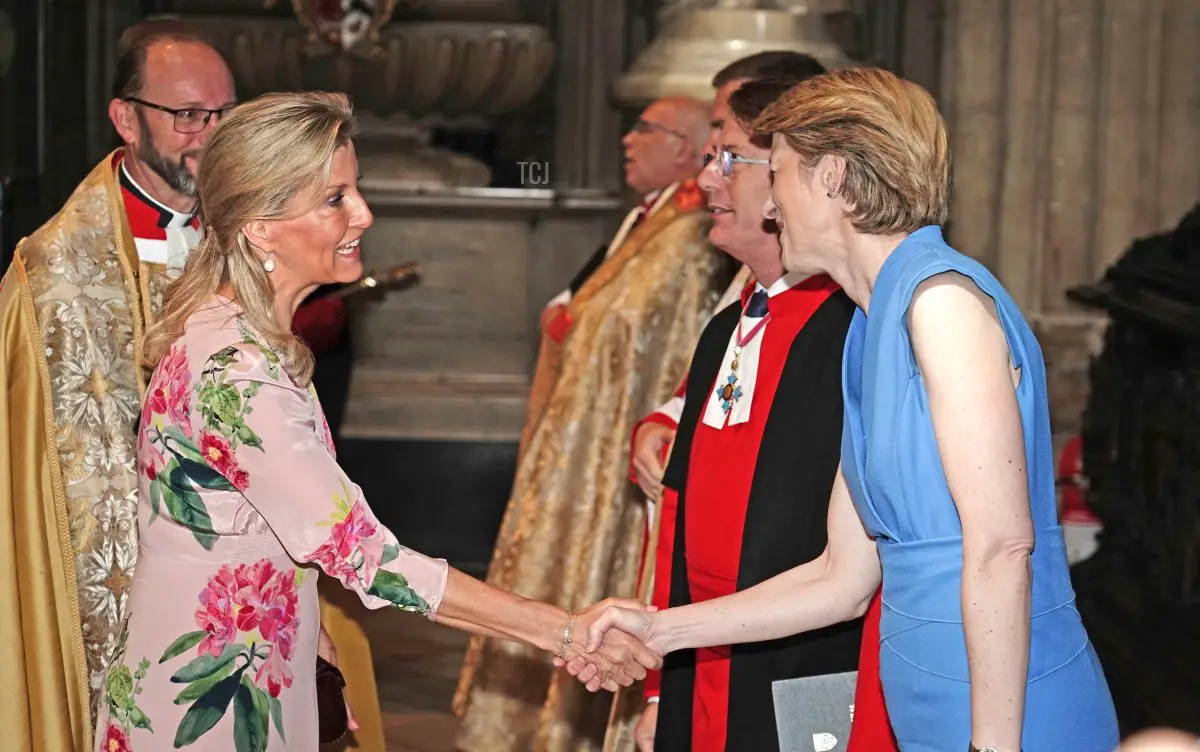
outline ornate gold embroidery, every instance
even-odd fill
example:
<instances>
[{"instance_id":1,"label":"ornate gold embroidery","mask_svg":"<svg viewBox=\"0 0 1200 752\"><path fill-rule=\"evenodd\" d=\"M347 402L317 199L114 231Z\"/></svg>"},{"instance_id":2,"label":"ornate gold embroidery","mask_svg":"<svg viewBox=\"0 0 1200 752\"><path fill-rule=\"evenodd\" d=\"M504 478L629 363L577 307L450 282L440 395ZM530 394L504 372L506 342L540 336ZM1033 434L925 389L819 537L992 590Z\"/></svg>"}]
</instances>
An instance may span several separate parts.
<instances>
[{"instance_id":1,"label":"ornate gold embroidery","mask_svg":"<svg viewBox=\"0 0 1200 752\"><path fill-rule=\"evenodd\" d=\"M87 177L60 212L20 246L19 253L25 265L45 354L52 416L69 517L70 539L74 556L83 641L92 692L92 716L95 720L97 691L112 658L126 613L127 591L137 560L136 451L132 428L140 407L139 369L133 366L144 324L140 301L129 297L139 289L132 276L129 234L109 156Z\"/></svg>"}]
</instances>

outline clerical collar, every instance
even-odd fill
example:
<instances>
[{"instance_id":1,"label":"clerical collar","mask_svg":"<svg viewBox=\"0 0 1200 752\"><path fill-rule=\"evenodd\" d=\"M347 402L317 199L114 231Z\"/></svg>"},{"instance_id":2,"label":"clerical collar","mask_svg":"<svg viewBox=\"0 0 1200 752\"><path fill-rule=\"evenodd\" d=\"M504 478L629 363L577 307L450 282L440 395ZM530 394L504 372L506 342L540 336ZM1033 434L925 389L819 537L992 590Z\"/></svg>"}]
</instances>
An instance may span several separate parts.
<instances>
[{"instance_id":1,"label":"clerical collar","mask_svg":"<svg viewBox=\"0 0 1200 752\"><path fill-rule=\"evenodd\" d=\"M157 214L157 226L164 229L169 228L182 228L190 225L195 227L196 212L184 213L178 212L155 199L134 180L126 168L125 160L123 158L120 163L120 181L122 185L131 195Z\"/></svg>"},{"instance_id":2,"label":"clerical collar","mask_svg":"<svg viewBox=\"0 0 1200 752\"><path fill-rule=\"evenodd\" d=\"M802 310L810 305L814 293L821 301L841 288L828 274L817 274L805 278L799 274L790 274L780 278L767 289L756 281L753 288L748 284L743 293L742 302L744 306L752 293L758 291L766 291L769 301L769 310L773 316L785 315L793 311Z\"/></svg>"},{"instance_id":3,"label":"clerical collar","mask_svg":"<svg viewBox=\"0 0 1200 752\"><path fill-rule=\"evenodd\" d=\"M770 298L788 290L809 278L804 275L799 273L792 273L786 274L778 279L769 287L764 287L760 282L756 282L755 287L755 291L765 291Z\"/></svg>"}]
</instances>

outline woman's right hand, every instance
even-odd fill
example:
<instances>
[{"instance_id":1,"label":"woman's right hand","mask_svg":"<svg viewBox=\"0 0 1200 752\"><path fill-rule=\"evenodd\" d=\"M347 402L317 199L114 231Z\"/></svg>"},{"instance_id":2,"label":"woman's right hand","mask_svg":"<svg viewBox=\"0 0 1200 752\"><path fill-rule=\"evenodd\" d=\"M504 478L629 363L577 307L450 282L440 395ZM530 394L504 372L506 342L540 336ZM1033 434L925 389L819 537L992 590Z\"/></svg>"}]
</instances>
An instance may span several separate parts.
<instances>
[{"instance_id":1,"label":"woman's right hand","mask_svg":"<svg viewBox=\"0 0 1200 752\"><path fill-rule=\"evenodd\" d=\"M645 678L647 671L661 667L661 653L650 648L630 633L620 629L611 631L607 621L602 632L596 632L595 625L611 612L648 615L647 606L635 600L610 598L593 605L579 614L576 625L581 639L577 640L569 653L566 661L556 658L554 662L556 666L563 666L592 692L602 688L614 692L621 686L629 686L635 681ZM590 642L597 633L601 637L594 645Z\"/></svg>"},{"instance_id":2,"label":"woman's right hand","mask_svg":"<svg viewBox=\"0 0 1200 752\"><path fill-rule=\"evenodd\" d=\"M634 610L617 605L610 605L602 611L589 627L586 652L591 653L599 648L609 636L610 630L617 629L637 640L661 658L667 651L662 637L656 634L655 628L658 615L655 611L643 609Z\"/></svg>"},{"instance_id":3,"label":"woman's right hand","mask_svg":"<svg viewBox=\"0 0 1200 752\"><path fill-rule=\"evenodd\" d=\"M629 645L637 646L631 650L631 656L639 663L634 667L635 679L644 678L646 669L660 669L665 650L653 640L654 612L639 602L608 599L597 604L580 615L592 617L581 621L580 626L586 628L586 645L583 652L565 663L568 672L594 692L599 686L614 692L617 688L605 666L609 653ZM565 665L560 660L555 665ZM621 681L624 686L631 684Z\"/></svg>"}]
</instances>

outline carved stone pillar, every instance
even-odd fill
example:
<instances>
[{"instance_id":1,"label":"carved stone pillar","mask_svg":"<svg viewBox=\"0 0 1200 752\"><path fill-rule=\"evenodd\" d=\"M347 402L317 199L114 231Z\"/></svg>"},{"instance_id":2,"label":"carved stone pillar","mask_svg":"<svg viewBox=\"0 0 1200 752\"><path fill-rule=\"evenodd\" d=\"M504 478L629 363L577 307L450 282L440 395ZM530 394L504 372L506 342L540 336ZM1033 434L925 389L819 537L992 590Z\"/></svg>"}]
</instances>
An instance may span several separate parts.
<instances>
[{"instance_id":1,"label":"carved stone pillar","mask_svg":"<svg viewBox=\"0 0 1200 752\"><path fill-rule=\"evenodd\" d=\"M625 60L625 3L612 0L558 0L555 39L558 56L555 73L557 101L553 183L558 190L568 193L583 192L617 194L623 190L623 167L620 157L620 140L623 135L621 113L611 106L609 97L612 85L622 73Z\"/></svg>"},{"instance_id":2,"label":"carved stone pillar","mask_svg":"<svg viewBox=\"0 0 1200 752\"><path fill-rule=\"evenodd\" d=\"M1095 279L1135 238L1174 226L1196 200L1200 182L1200 53L1200 7L1192 0L947 0L941 105L951 133L954 164L950 237L955 246L992 267L1021 306L1042 340L1050 378L1052 417L1057 439L1075 432L1087 392L1087 365L1103 331L1104 319L1067 301L1066 289Z\"/></svg>"},{"instance_id":3,"label":"carved stone pillar","mask_svg":"<svg viewBox=\"0 0 1200 752\"><path fill-rule=\"evenodd\" d=\"M0 179L8 178L11 201L7 233L14 242L34 230L59 208L82 178L114 143L106 111L116 42L123 28L141 17L140 3L135 0L21 0L2 4L0 11L0 109L5 115L0 121ZM0 269L4 268L12 247L0 248Z\"/></svg>"}]
</instances>

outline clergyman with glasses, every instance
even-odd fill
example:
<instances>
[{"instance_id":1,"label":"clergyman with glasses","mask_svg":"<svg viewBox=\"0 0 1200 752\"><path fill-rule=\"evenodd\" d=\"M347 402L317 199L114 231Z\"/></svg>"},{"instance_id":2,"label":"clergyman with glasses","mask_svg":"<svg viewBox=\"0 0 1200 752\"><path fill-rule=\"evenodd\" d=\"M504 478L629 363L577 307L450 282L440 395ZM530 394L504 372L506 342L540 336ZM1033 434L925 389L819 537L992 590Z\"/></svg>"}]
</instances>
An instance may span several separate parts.
<instances>
[{"instance_id":1,"label":"clergyman with glasses","mask_svg":"<svg viewBox=\"0 0 1200 752\"><path fill-rule=\"evenodd\" d=\"M596 254L544 313L541 343L511 495L494 550L488 582L521 595L568 608L616 595L634 596L643 550L645 507L628 478L629 437L634 422L670 396L684 373L699 332L733 273L726 257L706 242L707 218L695 180L708 134L709 104L685 98L668 98L650 104L623 140L626 185L643 200L628 213L616 236ZM518 645L473 637L454 704L463 719L456 746L464 752L526 752L530 750L600 750L611 698L592 696L570 676Z\"/></svg>"},{"instance_id":2,"label":"clergyman with glasses","mask_svg":"<svg viewBox=\"0 0 1200 752\"><path fill-rule=\"evenodd\" d=\"M181 395L145 394L145 374L139 367L143 334L156 315L166 284L180 273L201 232L197 211L197 173L206 143L223 115L236 104L235 83L223 57L195 29L177 20L148 20L127 29L121 38L108 114L123 145L105 157L78 186L61 210L19 245L0 286L0 548L3 564L0 580L0 661L11 678L0 714L7 749L91 752L96 699L102 683L134 677L108 677L108 669L121 654L127 592L138 556L137 481L135 426L144 400L178 399ZM342 669L364 749L384 749L368 643L357 624L335 618L321 643Z\"/></svg>"},{"instance_id":3,"label":"clergyman with glasses","mask_svg":"<svg viewBox=\"0 0 1200 752\"><path fill-rule=\"evenodd\" d=\"M782 265L778 227L762 215L771 188L770 141L747 134L748 123L785 91L825 70L815 59L797 52L766 52L734 63L713 81L718 91L710 149L698 180L713 219L709 241L749 268L754 279L717 312L700 337L680 398L649 415L635 431L633 475L651 498L660 497L652 603L661 610L746 589L820 555L825 547L827 497L837 471L842 421L841 366L843 346L854 305L828 276L787 275ZM668 657L662 671L646 677L646 707L633 734L640 752L698 750L779 750L771 686L779 680L857 670L861 651L879 650L877 625L864 644L862 619L800 639L791 638L744 646L721 646ZM879 691L876 660L866 662L850 748L880 752L895 748ZM665 474L656 457L663 442L674 442Z\"/></svg>"}]
</instances>

